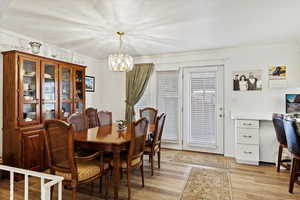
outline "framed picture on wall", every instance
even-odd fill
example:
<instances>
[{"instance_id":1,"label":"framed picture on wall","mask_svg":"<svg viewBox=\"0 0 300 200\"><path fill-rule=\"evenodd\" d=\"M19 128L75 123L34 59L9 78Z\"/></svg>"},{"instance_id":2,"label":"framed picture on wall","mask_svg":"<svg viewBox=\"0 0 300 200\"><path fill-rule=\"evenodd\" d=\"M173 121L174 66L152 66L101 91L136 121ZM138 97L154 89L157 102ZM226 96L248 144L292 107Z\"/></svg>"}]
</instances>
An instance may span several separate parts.
<instances>
[{"instance_id":1,"label":"framed picture on wall","mask_svg":"<svg viewBox=\"0 0 300 200\"><path fill-rule=\"evenodd\" d=\"M249 70L247 71L234 71L232 72L233 90L236 91L253 91L262 90L262 71L260 70Z\"/></svg>"},{"instance_id":2,"label":"framed picture on wall","mask_svg":"<svg viewBox=\"0 0 300 200\"><path fill-rule=\"evenodd\" d=\"M90 76L86 76L85 78L86 88L86 92L94 92L95 90L95 77Z\"/></svg>"},{"instance_id":3,"label":"framed picture on wall","mask_svg":"<svg viewBox=\"0 0 300 200\"><path fill-rule=\"evenodd\" d=\"M274 66L269 66L269 87L272 88L286 88L287 86L287 66L285 65L272 65Z\"/></svg>"}]
</instances>

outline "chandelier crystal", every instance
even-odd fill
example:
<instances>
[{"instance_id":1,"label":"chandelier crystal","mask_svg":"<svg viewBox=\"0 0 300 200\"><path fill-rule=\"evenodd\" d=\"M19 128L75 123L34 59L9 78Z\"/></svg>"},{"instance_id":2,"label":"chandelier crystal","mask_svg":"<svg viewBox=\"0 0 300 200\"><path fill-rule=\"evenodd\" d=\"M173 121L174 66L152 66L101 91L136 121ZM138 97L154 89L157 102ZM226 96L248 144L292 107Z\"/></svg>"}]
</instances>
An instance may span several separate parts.
<instances>
[{"instance_id":1,"label":"chandelier crystal","mask_svg":"<svg viewBox=\"0 0 300 200\"><path fill-rule=\"evenodd\" d=\"M124 34L124 32L117 32L117 33L119 36L120 43L119 45L119 49L118 53L110 55L109 54L108 61L108 65L110 70L116 72L127 72L132 70L133 68L133 59L130 55L122 53L122 43L123 45L122 37Z\"/></svg>"}]
</instances>

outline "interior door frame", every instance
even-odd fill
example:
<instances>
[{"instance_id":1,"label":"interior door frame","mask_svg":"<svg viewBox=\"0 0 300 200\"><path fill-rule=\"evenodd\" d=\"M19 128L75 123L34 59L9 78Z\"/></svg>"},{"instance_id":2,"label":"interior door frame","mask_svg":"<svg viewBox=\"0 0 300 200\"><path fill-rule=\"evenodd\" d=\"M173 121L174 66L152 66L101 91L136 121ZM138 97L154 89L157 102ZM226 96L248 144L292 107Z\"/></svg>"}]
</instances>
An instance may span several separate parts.
<instances>
[{"instance_id":1,"label":"interior door frame","mask_svg":"<svg viewBox=\"0 0 300 200\"><path fill-rule=\"evenodd\" d=\"M224 65L201 65L203 66L184 67L182 71L182 91L181 95L182 109L182 129L181 133L182 143L182 149L185 150L204 152L220 154L224 154ZM204 72L207 71L217 71L217 88L220 88L221 95L219 92L218 95L219 101L216 115L217 117L217 122L222 124L217 125L218 143L217 141L218 148L216 149L211 148L207 147L202 147L192 146L187 143L188 139L187 137L190 133L190 126L186 127L190 124L189 115L189 103L185 100L185 96L187 96L183 93L187 90L190 97L190 88L185 82L186 78L186 72L195 70L200 70ZM185 135L187 129L188 133ZM221 102L221 107L219 106ZM222 110L219 109L222 108Z\"/></svg>"}]
</instances>

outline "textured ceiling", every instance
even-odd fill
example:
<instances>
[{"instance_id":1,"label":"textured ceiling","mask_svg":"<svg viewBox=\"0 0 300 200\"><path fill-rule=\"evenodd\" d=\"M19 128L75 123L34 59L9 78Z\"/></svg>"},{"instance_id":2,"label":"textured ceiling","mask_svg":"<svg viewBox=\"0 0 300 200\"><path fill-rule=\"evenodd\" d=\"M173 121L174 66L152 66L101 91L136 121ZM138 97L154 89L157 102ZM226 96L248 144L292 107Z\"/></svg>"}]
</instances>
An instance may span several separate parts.
<instances>
[{"instance_id":1,"label":"textured ceiling","mask_svg":"<svg viewBox=\"0 0 300 200\"><path fill-rule=\"evenodd\" d=\"M118 47L115 31L122 31L126 32L124 39L126 52L135 56L188 51L204 49L219 48L250 44L266 43L300 39L300 0L294 0L55 0L14 0L8 5L7 0L0 0L0 27L6 29L72 50L100 59L116 51ZM4 4L9 6L1 11Z\"/></svg>"}]
</instances>

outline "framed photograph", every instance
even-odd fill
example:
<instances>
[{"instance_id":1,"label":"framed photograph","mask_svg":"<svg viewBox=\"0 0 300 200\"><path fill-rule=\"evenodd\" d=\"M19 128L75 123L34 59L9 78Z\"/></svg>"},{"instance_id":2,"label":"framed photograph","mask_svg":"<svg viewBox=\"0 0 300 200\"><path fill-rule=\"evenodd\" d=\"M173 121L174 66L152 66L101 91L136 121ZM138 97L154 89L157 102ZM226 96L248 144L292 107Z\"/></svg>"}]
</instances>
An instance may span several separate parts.
<instances>
[{"instance_id":1,"label":"framed photograph","mask_svg":"<svg viewBox=\"0 0 300 200\"><path fill-rule=\"evenodd\" d=\"M95 77L90 76L86 76L85 78L86 88L86 92L94 92L95 90Z\"/></svg>"},{"instance_id":2,"label":"framed photograph","mask_svg":"<svg viewBox=\"0 0 300 200\"><path fill-rule=\"evenodd\" d=\"M234 71L232 74L233 86L233 90L236 91L257 91L262 90L262 71L260 70L251 70L247 71Z\"/></svg>"}]
</instances>

